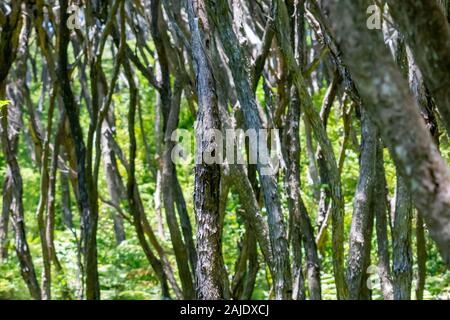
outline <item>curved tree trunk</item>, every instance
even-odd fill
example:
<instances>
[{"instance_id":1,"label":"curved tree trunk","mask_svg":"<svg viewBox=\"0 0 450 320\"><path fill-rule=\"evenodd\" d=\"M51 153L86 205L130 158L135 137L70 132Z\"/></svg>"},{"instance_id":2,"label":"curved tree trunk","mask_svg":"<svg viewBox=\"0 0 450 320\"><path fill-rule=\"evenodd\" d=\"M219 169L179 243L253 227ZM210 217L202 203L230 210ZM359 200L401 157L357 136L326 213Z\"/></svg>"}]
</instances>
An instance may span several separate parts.
<instances>
[{"instance_id":1,"label":"curved tree trunk","mask_svg":"<svg viewBox=\"0 0 450 320\"><path fill-rule=\"evenodd\" d=\"M380 129L382 136L388 147L401 176L403 176L417 208L422 215L430 231L430 235L436 242L446 264L450 267L450 213L447 209L450 204L450 170L440 155L419 113L419 109L409 91L408 84L396 66L383 42L381 34L369 30L363 27L366 23L365 11L369 5L369 1L359 0L345 2L333 0L324 4L329 10L331 23L337 36L338 42L344 54L344 59L350 70L371 117ZM369 56L377 56L375 60L369 62L361 58Z\"/></svg>"},{"instance_id":2,"label":"curved tree trunk","mask_svg":"<svg viewBox=\"0 0 450 320\"><path fill-rule=\"evenodd\" d=\"M450 26L443 12L441 7L437 1L423 0L407 0L403 1L387 0L390 10L395 22L404 36L413 53L416 62L423 73L425 82L431 94L434 98L443 122L448 134L450 135L450 89L450 72L448 72L450 65Z\"/></svg>"}]
</instances>

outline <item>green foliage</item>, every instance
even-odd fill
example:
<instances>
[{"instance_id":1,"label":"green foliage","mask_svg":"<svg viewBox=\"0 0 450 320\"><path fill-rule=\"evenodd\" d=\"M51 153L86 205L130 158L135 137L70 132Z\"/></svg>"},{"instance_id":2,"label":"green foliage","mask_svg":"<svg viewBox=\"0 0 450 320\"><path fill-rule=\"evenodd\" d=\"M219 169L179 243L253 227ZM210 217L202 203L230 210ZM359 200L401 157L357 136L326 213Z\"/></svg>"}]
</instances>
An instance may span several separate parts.
<instances>
[{"instance_id":1,"label":"green foliage","mask_svg":"<svg viewBox=\"0 0 450 320\"><path fill-rule=\"evenodd\" d=\"M98 262L102 295L102 299L159 299L161 294L159 283L142 250L136 237L134 228L125 221L127 240L117 246L111 217L116 214L115 210L99 201ZM147 217L154 228L157 223L154 198L156 187L154 174L151 169L156 165L155 123L156 119L156 91L149 86L145 78L137 71L140 107L142 111L142 129L137 117L135 127L138 144L136 164L136 175ZM80 285L79 270L78 242L80 235L79 223L80 219L75 201L71 201L75 228L70 230L63 226L59 192L57 192L55 247L63 269L62 274L53 269L54 276L52 286L54 299L75 298ZM40 174L32 159L25 143L20 143L18 155L23 180L25 217L28 238L38 277L42 272L42 256L36 217L36 210L39 199ZM239 243L246 229L240 213L244 210L235 191L231 189L228 198L224 223L223 250L225 265L231 282L239 249ZM355 118L352 123L355 135L348 145L341 180L345 206L345 231L348 238L353 208L354 194L359 174L359 121ZM13 236L11 231L9 245L9 258L0 265L0 299L30 299L29 293L21 276L14 250ZM442 299L450 294L450 276L434 244L428 240L427 276L425 299ZM129 150L128 117L129 91L123 79L119 78L113 100L115 109L117 141L127 158ZM300 128L301 146L301 193L314 226L317 213L316 189L308 175L309 160L305 152L306 140L305 128L302 121ZM182 188L195 234L195 221L193 206L194 164L177 164L177 176ZM331 239L329 235L324 250L320 253L322 272L322 287L324 299L334 299L336 295L331 258ZM337 160L342 147L344 136L342 118L342 106L336 102L330 115L327 130ZM269 299L271 280L267 267L259 253L260 270L257 275L253 299ZM178 128L193 131L194 120L187 102L183 97ZM395 177L395 166L385 149L385 168L390 197L394 195ZM89 117L85 101L81 100L80 117L85 135L89 124ZM42 90L41 82L32 82L30 89L32 102L37 104ZM165 239L159 239L175 269L175 258L167 234ZM106 55L103 59L103 66L109 80L112 72L113 57ZM314 105L319 112L325 93L324 88L313 95ZM450 146L448 140L442 139L441 150L448 162L450 156ZM0 183L2 185L6 168L4 156L0 153ZM104 179L99 180L99 192L104 198L108 198L108 191ZM257 88L256 97L265 106L264 90L260 81ZM279 183L282 205L287 213L286 194L283 183ZM119 170L126 184L127 171L118 160ZM78 81L74 81L73 90L78 98L81 89ZM372 261L376 264L376 241L372 243ZM381 299L380 287L375 287L373 299ZM151 142L148 146L150 159L146 158L144 138ZM47 98L43 105L42 121L46 120ZM0 108L5 108L11 101L0 101ZM41 57L37 55L37 65L42 63ZM105 176L101 165L100 177ZM266 216L266 209L262 208L262 214ZM73 77L80 71L75 69ZM56 190L60 189L59 179ZM154 61L149 54L148 60ZM314 140L313 150L317 147ZM128 214L126 205L123 210ZM28 119L24 117L26 127ZM309 34L307 41L311 43ZM319 188L328 188L323 185Z\"/></svg>"}]
</instances>

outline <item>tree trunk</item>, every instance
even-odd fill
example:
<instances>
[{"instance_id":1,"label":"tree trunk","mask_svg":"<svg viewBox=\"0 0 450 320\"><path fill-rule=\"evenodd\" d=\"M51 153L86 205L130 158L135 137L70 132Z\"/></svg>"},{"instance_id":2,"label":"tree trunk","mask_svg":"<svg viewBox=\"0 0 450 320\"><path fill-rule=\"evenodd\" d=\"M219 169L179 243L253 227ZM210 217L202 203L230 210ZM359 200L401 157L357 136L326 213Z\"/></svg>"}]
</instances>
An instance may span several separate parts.
<instances>
[{"instance_id":1,"label":"tree trunk","mask_svg":"<svg viewBox=\"0 0 450 320\"><path fill-rule=\"evenodd\" d=\"M41 299L41 294L26 236L24 211L23 202L23 187L22 178L19 165L16 156L16 142L19 127L12 130L13 136L9 138L9 120L13 118L17 123L17 117L20 113L19 106L15 105L7 105L1 108L0 122L1 120L1 136L2 150L6 159L7 167L7 171L10 175L7 180L11 178L13 203L12 216L12 221L15 232L15 247L20 266L22 276L28 287L31 297L35 299ZM6 100L6 79L16 55L16 51L18 47L19 34L22 28L21 13L21 1L17 1L13 3L10 13L5 17L6 21L2 26L2 32L0 36L0 101Z\"/></svg>"},{"instance_id":2,"label":"tree trunk","mask_svg":"<svg viewBox=\"0 0 450 320\"><path fill-rule=\"evenodd\" d=\"M450 74L448 71L450 67L450 26L440 6L437 1L421 0L407 0L403 1L387 0L390 10L395 22L404 36L413 53L416 62L423 74L426 85L430 91L435 100L443 122L448 134L450 134L450 89Z\"/></svg>"},{"instance_id":3,"label":"tree trunk","mask_svg":"<svg viewBox=\"0 0 450 320\"><path fill-rule=\"evenodd\" d=\"M63 102L69 123L72 136L74 140L76 153L78 185L78 205L81 213L83 234L82 236L86 278L86 298L89 300L96 300L100 299L100 288L98 276L97 261L97 250L96 241L97 221L98 217L91 206L87 179L86 164L86 148L83 139L83 135L80 123L76 104L71 87L69 76L68 63L68 46L70 38L70 33L67 27L66 23L60 23L59 30L59 38L58 55L59 65L58 74L60 88ZM67 11L68 5L68 0L60 0L61 21L67 21L68 15Z\"/></svg>"},{"instance_id":4,"label":"tree trunk","mask_svg":"<svg viewBox=\"0 0 450 320\"><path fill-rule=\"evenodd\" d=\"M383 151L383 145L380 141L377 146L376 163L376 182L374 193L374 205L373 210L375 211L376 223L377 246L378 266L378 274L380 278L381 290L385 300L393 300L393 289L390 258L388 232L388 211L388 193L385 173Z\"/></svg>"},{"instance_id":5,"label":"tree trunk","mask_svg":"<svg viewBox=\"0 0 450 320\"><path fill-rule=\"evenodd\" d=\"M12 202L13 198L12 191L13 183L11 175L8 169L5 174L5 179L3 183L2 194L2 213L0 217L0 260L1 262L5 261L8 257L8 240L9 220Z\"/></svg>"},{"instance_id":6,"label":"tree trunk","mask_svg":"<svg viewBox=\"0 0 450 320\"><path fill-rule=\"evenodd\" d=\"M224 290L221 275L223 268L221 254L221 232L219 206L221 173L219 163L205 163L205 159L201 159L201 163L197 163L195 169L194 203L197 225L197 251L198 255L196 272L197 292L197 298L207 300L224 298ZM216 144L210 130L220 129L220 124L216 86L208 56L208 51L214 42L209 29L209 24L204 11L204 4L202 0L195 4L189 0L188 5L189 23L192 34L192 51L196 73L199 109L196 126L196 154L212 153L217 151Z\"/></svg>"},{"instance_id":7,"label":"tree trunk","mask_svg":"<svg viewBox=\"0 0 450 320\"><path fill-rule=\"evenodd\" d=\"M345 299L347 295L347 291L344 273L344 207L343 198L341 192L341 186L339 173L333 149L325 128L319 114L314 107L301 71L296 61L291 45L290 35L282 30L289 25L288 13L285 4L280 0L275 1L273 10L275 19L275 24L277 32L277 38L281 52L286 63L292 73L293 82L298 92L299 97L304 103L304 111L310 122L314 133L322 150L326 166L326 170L329 176L329 186L332 199L331 213L332 219L333 266L338 299Z\"/></svg>"},{"instance_id":8,"label":"tree trunk","mask_svg":"<svg viewBox=\"0 0 450 320\"><path fill-rule=\"evenodd\" d=\"M417 214L416 219L416 235L417 257L418 275L417 279L416 290L416 300L423 300L423 295L425 287L425 282L427 267L426 269L427 253L426 243L425 230L423 220L419 214Z\"/></svg>"},{"instance_id":9,"label":"tree trunk","mask_svg":"<svg viewBox=\"0 0 450 320\"><path fill-rule=\"evenodd\" d=\"M393 241L393 255L392 253L393 263L392 269L393 275L394 300L411 300L412 272L412 250L411 246L412 214L412 199L404 179L399 175L397 175L397 180L395 202L394 218L392 239Z\"/></svg>"},{"instance_id":10,"label":"tree trunk","mask_svg":"<svg viewBox=\"0 0 450 320\"><path fill-rule=\"evenodd\" d=\"M365 110L362 111L361 122L362 134L360 160L360 173L355 195L354 206L350 234L350 245L348 258L347 279L348 283L349 299L355 300L368 299L364 294L367 288L365 276L370 263L370 253L374 216L373 203L378 200L374 198L374 189L376 185L376 156L379 142L378 131L375 125L371 120Z\"/></svg>"},{"instance_id":11,"label":"tree trunk","mask_svg":"<svg viewBox=\"0 0 450 320\"><path fill-rule=\"evenodd\" d=\"M115 126L114 110L112 107L102 125L102 133L101 138L103 158L103 162L105 177L109 195L111 200L115 206L120 206L120 202L124 197L125 193L122 179L118 170L117 159L113 149L109 147L108 139L105 137L108 131L111 135L115 134L112 131ZM115 234L117 244L122 243L126 238L123 219L119 214L113 213L114 234Z\"/></svg>"},{"instance_id":12,"label":"tree trunk","mask_svg":"<svg viewBox=\"0 0 450 320\"><path fill-rule=\"evenodd\" d=\"M209 17L215 24L226 54L229 59L228 64L231 70L236 87L238 99L243 112L246 129L255 129L259 135L259 130L263 128L250 82L249 76L245 68L246 63L236 35L233 30L229 13L228 1L224 0L215 1L207 0L205 2ZM274 268L274 282L275 294L277 299L291 299L292 295L291 275L287 240L284 220L282 212L281 204L276 185L275 176L265 174L265 166L258 162L257 167L268 214L269 228L269 232L271 243Z\"/></svg>"},{"instance_id":13,"label":"tree trunk","mask_svg":"<svg viewBox=\"0 0 450 320\"><path fill-rule=\"evenodd\" d=\"M447 209L450 204L450 172L446 164L440 155L419 113L418 107L409 92L408 84L396 66L383 42L381 34L369 30L363 27L366 23L365 13L370 2L363 0L358 0L347 2L332 0L323 5L330 10L330 20L350 71L357 84L360 94L371 117L380 129L382 136L388 147L401 176L403 176L412 196L414 202L429 228L431 237L435 240L446 264L450 267L450 213ZM377 56L375 60L367 61L366 56Z\"/></svg>"}]
</instances>

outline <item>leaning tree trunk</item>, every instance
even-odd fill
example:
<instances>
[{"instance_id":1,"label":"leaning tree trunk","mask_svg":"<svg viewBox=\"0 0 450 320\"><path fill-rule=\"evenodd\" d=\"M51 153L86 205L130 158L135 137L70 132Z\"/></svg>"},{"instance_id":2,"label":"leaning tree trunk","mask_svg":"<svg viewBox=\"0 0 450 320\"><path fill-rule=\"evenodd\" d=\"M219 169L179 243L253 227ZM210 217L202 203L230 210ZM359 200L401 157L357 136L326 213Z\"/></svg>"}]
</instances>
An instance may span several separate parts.
<instances>
[{"instance_id":1,"label":"leaning tree trunk","mask_svg":"<svg viewBox=\"0 0 450 320\"><path fill-rule=\"evenodd\" d=\"M392 267L394 300L411 300L412 272L412 250L411 246L412 210L412 199L403 177L397 172L397 178L395 198L395 206L392 215L393 224L392 235ZM394 58L405 78L408 79L408 68L407 49L402 39L398 36L393 36L393 48L391 48Z\"/></svg>"},{"instance_id":2,"label":"leaning tree trunk","mask_svg":"<svg viewBox=\"0 0 450 320\"><path fill-rule=\"evenodd\" d=\"M0 128L2 148L7 164L7 173L6 180L11 181L13 207L12 212L12 222L15 233L15 249L19 262L22 277L27 285L32 298L37 299L41 299L41 293L28 243L26 237L25 220L23 202L23 184L19 166L12 143L17 137L8 138L8 122L13 116L19 112L18 106L8 106L2 110L0 117L1 119L1 130ZM5 94L3 82L0 79L0 100L5 100ZM20 131L13 130L18 133Z\"/></svg>"},{"instance_id":3,"label":"leaning tree trunk","mask_svg":"<svg viewBox=\"0 0 450 320\"><path fill-rule=\"evenodd\" d=\"M402 1L392 0L387 0L390 10L395 22L404 36L413 53L416 62L423 74L426 85L435 101L448 134L450 134L450 89L450 72L448 71L450 67L450 26L440 6L437 1L423 0L406 0Z\"/></svg>"},{"instance_id":4,"label":"leaning tree trunk","mask_svg":"<svg viewBox=\"0 0 450 320\"><path fill-rule=\"evenodd\" d=\"M195 260L192 245L192 239L186 238L187 242L183 240L175 209L175 202L178 191L176 187L176 168L171 159L171 152L175 144L170 138L178 123L179 111L179 99L176 95L181 95L182 88L174 88L180 93L174 92L172 94L170 76L168 51L164 42L165 35L163 31L162 22L161 0L150 0L151 10L151 21L150 30L158 57L158 61L161 75L159 94L161 101L163 120L164 148L162 158L162 170L161 183L163 199L167 223L180 277L181 282L185 298L190 299L194 298L195 293L193 277L189 266L189 262Z\"/></svg>"},{"instance_id":5,"label":"leaning tree trunk","mask_svg":"<svg viewBox=\"0 0 450 320\"><path fill-rule=\"evenodd\" d=\"M119 206L125 195L125 189L117 164L117 158L115 152L109 145L106 135L109 134L114 135L113 131L115 127L114 108L111 108L102 124L98 124L102 126L101 142L102 146L103 162L106 183L111 200L115 206ZM117 244L122 243L126 238L123 217L116 213L112 214L115 235Z\"/></svg>"},{"instance_id":6,"label":"leaning tree trunk","mask_svg":"<svg viewBox=\"0 0 450 320\"><path fill-rule=\"evenodd\" d=\"M238 39L232 27L231 19L229 13L229 8L228 1L224 0L215 1L207 0L205 2L208 13L208 17L212 20L217 28L225 52L229 59L228 63L235 83L238 99L243 111L245 125L247 129L253 129L257 131L263 129L262 124L248 74L245 68L246 64L246 60L240 47ZM257 167L268 214L270 240L273 254L274 276L273 280L276 298L279 299L291 299L292 295L291 274L289 258L288 243L286 235L285 225L280 198L278 193L276 180L274 175L267 175L265 171L266 167L258 162Z\"/></svg>"},{"instance_id":7,"label":"leaning tree trunk","mask_svg":"<svg viewBox=\"0 0 450 320\"><path fill-rule=\"evenodd\" d=\"M293 82L298 92L299 97L303 103L305 114L311 124L312 128L322 150L330 183L330 191L332 199L331 213L332 217L332 247L334 276L336 281L337 295L338 299L345 299L347 295L347 291L344 272L344 206L341 188L340 178L337 164L333 149L325 128L319 114L315 109L306 86L305 80L297 63L291 45L291 41L288 33L284 32L285 26L289 26L289 21L287 9L285 5L281 0L276 0L273 8L277 38L281 52L286 63L292 73Z\"/></svg>"},{"instance_id":8,"label":"leaning tree trunk","mask_svg":"<svg viewBox=\"0 0 450 320\"><path fill-rule=\"evenodd\" d=\"M416 206L429 228L431 237L435 240L447 266L450 266L450 212L448 208L450 204L450 170L441 156L419 113L419 108L409 92L408 84L395 64L384 44L381 33L371 31L365 28L367 18L364 13L371 2L365 0L345 1L330 0L323 5L330 11L330 20L344 55L344 59L350 70L371 117L380 129L382 137L388 147L401 176L403 176ZM373 55L378 59L366 59Z\"/></svg>"}]
</instances>

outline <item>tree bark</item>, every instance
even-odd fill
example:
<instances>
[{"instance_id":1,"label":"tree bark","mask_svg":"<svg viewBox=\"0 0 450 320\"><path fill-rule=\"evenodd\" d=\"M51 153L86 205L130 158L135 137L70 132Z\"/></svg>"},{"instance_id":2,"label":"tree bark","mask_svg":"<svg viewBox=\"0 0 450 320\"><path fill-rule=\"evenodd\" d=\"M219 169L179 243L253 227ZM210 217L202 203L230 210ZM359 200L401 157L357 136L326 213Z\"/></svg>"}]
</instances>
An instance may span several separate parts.
<instances>
[{"instance_id":1,"label":"tree bark","mask_svg":"<svg viewBox=\"0 0 450 320\"><path fill-rule=\"evenodd\" d=\"M419 113L418 107L409 92L408 84L396 66L383 42L381 34L365 29L366 19L365 12L370 2L363 0L358 0L345 2L333 0L323 5L330 10L330 20L347 64L357 84L360 94L371 117L379 128L399 171L400 175L404 177L416 207L421 213L430 231L431 237L435 240L447 266L450 266L450 213L447 209L450 204L450 172L446 164L440 155ZM368 56L377 56L376 60L368 60Z\"/></svg>"},{"instance_id":2,"label":"tree bark","mask_svg":"<svg viewBox=\"0 0 450 320\"><path fill-rule=\"evenodd\" d=\"M233 30L229 13L228 1L224 0L215 1L207 0L205 2L208 13L208 17L212 20L217 28L225 52L229 59L228 63L235 83L238 99L244 115L244 120L246 129L254 129L257 131L263 128L248 74L245 68L246 63L236 35ZM275 276L274 281L275 294L277 299L291 299L292 293L291 276L288 247L284 220L279 196L277 190L275 176L263 174L264 166L258 162L257 167L268 214L269 228Z\"/></svg>"},{"instance_id":3,"label":"tree bark","mask_svg":"<svg viewBox=\"0 0 450 320\"><path fill-rule=\"evenodd\" d=\"M9 220L10 214L13 197L12 192L13 183L11 174L8 169L5 174L2 191L2 213L0 219L0 261L5 261L8 257L8 242Z\"/></svg>"},{"instance_id":4,"label":"tree bark","mask_svg":"<svg viewBox=\"0 0 450 320\"><path fill-rule=\"evenodd\" d=\"M319 114L315 109L305 83L303 76L295 58L291 45L289 34L283 31L286 25L289 26L289 22L287 9L285 5L281 0L274 1L274 14L277 37L281 52L287 65L292 73L293 82L298 91L299 98L304 102L304 112L310 122L316 137L322 150L326 166L326 170L329 176L329 184L332 201L331 212L332 220L333 266L338 299L345 299L347 295L347 291L344 273L344 207L343 198L341 192L341 186L339 173L333 149L325 128Z\"/></svg>"},{"instance_id":5,"label":"tree bark","mask_svg":"<svg viewBox=\"0 0 450 320\"><path fill-rule=\"evenodd\" d=\"M348 283L349 299L356 300L371 298L363 295L366 291L367 287L365 276L370 263L370 251L374 217L373 202L377 201L374 197L374 189L376 185L376 159L377 147L379 142L378 131L375 125L371 120L364 109L361 118L362 137L361 143L360 166L360 173L355 195L354 206L350 234L350 239L348 259L347 278Z\"/></svg>"},{"instance_id":6,"label":"tree bark","mask_svg":"<svg viewBox=\"0 0 450 320\"><path fill-rule=\"evenodd\" d=\"M221 273L223 269L221 254L221 232L219 206L221 173L219 163L206 164L202 158L201 163L197 163L195 169L194 203L197 225L197 251L198 255L196 272L197 292L197 297L204 300L223 299L224 291ZM190 0L188 4L189 24L192 34L192 50L197 80L197 87L199 108L197 117L196 132L196 146L197 152L217 152L214 138L207 130L220 129L220 122L215 82L209 60L208 53L214 42L204 10L204 1L199 1L195 4Z\"/></svg>"},{"instance_id":7,"label":"tree bark","mask_svg":"<svg viewBox=\"0 0 450 320\"><path fill-rule=\"evenodd\" d=\"M103 158L103 163L106 183L111 200L115 206L120 206L120 201L125 197L125 187L121 178L117 164L117 159L113 149L109 145L108 140L106 137L107 131L112 135L114 134L113 129L115 126L114 111L113 107L102 124L102 133L101 138ZM114 232L116 239L118 245L126 240L123 218L116 213L112 213L113 218Z\"/></svg>"},{"instance_id":8,"label":"tree bark","mask_svg":"<svg viewBox=\"0 0 450 320\"><path fill-rule=\"evenodd\" d=\"M20 266L21 274L28 287L31 297L35 299L41 299L41 294L35 271L33 262L26 237L24 210L23 203L23 187L22 178L19 165L16 156L16 147L13 143L16 141L17 137L9 138L9 120L20 112L17 105L6 105L1 110L0 120L1 122L1 136L2 150L6 159L7 166L7 170L10 174L9 178L12 182L12 194L14 205L12 212L12 220L15 231L15 248ZM19 43L18 43L22 26L22 14L21 9L22 1L15 1L12 6L10 13L5 17L6 21L2 24L2 32L0 36L0 101L6 100L6 78L14 61ZM18 134L19 130L13 130Z\"/></svg>"},{"instance_id":9,"label":"tree bark","mask_svg":"<svg viewBox=\"0 0 450 320\"><path fill-rule=\"evenodd\" d=\"M96 300L100 299L100 288L98 276L97 261L97 250L96 241L97 221L98 217L91 206L87 177L86 166L86 148L83 139L83 135L80 123L76 104L71 87L69 76L68 63L68 46L70 38L70 33L65 22L69 16L67 12L68 4L68 0L60 0L61 20L59 28L58 65L58 75L60 88L63 102L69 123L72 136L74 140L76 153L78 185L78 205L81 213L83 234L84 269L86 274L86 298L89 300Z\"/></svg>"},{"instance_id":10,"label":"tree bark","mask_svg":"<svg viewBox=\"0 0 450 320\"><path fill-rule=\"evenodd\" d=\"M416 62L423 74L426 85L434 98L443 122L448 134L450 134L450 89L450 74L448 71L450 68L450 26L443 12L441 7L437 1L421 0L408 0L402 1L388 0L390 11L395 22L404 36L413 53Z\"/></svg>"},{"instance_id":11,"label":"tree bark","mask_svg":"<svg viewBox=\"0 0 450 320\"><path fill-rule=\"evenodd\" d=\"M395 202L394 218L392 238L393 242L393 252L392 254L393 264L392 268L393 278L394 300L411 300L412 272L412 250L411 246L412 216L412 199L404 179L399 175L397 175L397 180Z\"/></svg>"},{"instance_id":12,"label":"tree bark","mask_svg":"<svg viewBox=\"0 0 450 320\"><path fill-rule=\"evenodd\" d=\"M376 220L377 249L378 265L378 274L380 278L381 290L385 300L393 300L393 288L391 270L390 254L389 250L388 227L390 224L388 221L388 193L385 173L383 152L384 148L382 143L380 142L377 147L376 162L376 183L374 193L374 208Z\"/></svg>"}]
</instances>

